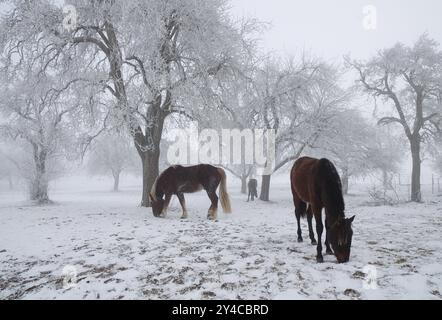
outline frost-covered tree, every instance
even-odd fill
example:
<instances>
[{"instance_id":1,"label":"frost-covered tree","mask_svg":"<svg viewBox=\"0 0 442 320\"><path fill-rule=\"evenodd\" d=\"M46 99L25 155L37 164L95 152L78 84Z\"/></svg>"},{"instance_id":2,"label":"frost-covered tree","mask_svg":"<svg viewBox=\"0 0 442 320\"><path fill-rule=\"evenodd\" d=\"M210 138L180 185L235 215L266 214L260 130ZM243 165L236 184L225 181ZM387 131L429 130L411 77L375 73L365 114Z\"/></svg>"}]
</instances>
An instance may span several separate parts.
<instances>
[{"instance_id":1,"label":"frost-covered tree","mask_svg":"<svg viewBox=\"0 0 442 320\"><path fill-rule=\"evenodd\" d=\"M49 202L48 185L50 180L59 170L52 165L61 157L65 157L78 142L76 139L86 138L78 133L71 131L72 121L68 121L78 106L55 96L58 90L66 89L53 79L41 75L35 80L30 73L25 81L13 82L10 89L1 90L0 112L6 121L0 124L0 129L8 139L15 141L16 147L21 149L27 155L15 160L20 164L20 169L24 170L22 173L29 182L30 199L43 203Z\"/></svg>"},{"instance_id":2,"label":"frost-covered tree","mask_svg":"<svg viewBox=\"0 0 442 320\"><path fill-rule=\"evenodd\" d=\"M208 118L208 126L219 129L219 134L221 134L221 129L228 129L235 130L238 134L243 135L246 129L251 134L251 130L259 128L255 111L253 107L247 103L253 100L253 91L251 79L255 66L252 62L248 67L243 69L241 74L237 74L236 77L232 77L231 81L217 82L216 86L212 92L213 96L212 99L219 107L223 112L213 113L213 116ZM253 160L253 155L247 155L246 144L245 138L240 140L240 163L233 163L229 161L220 164L235 177L241 180L241 193L247 194L247 182L250 177L255 174L256 168L254 164L245 160L252 158ZM226 141L220 141L221 145Z\"/></svg>"},{"instance_id":3,"label":"frost-covered tree","mask_svg":"<svg viewBox=\"0 0 442 320\"><path fill-rule=\"evenodd\" d=\"M393 47L381 51L374 57L367 62L351 61L347 60L352 67L357 71L360 85L366 93L381 99L386 103L385 110L385 116L379 120L379 124L400 124L409 142L412 158L411 201L420 202L422 198L420 186L422 142L426 142L435 132L440 131L442 84L442 53L437 42L429 38L427 34L423 34L413 46L409 47L399 43Z\"/></svg>"},{"instance_id":4,"label":"frost-covered tree","mask_svg":"<svg viewBox=\"0 0 442 320\"><path fill-rule=\"evenodd\" d=\"M349 181L350 177L365 175L371 168L368 159L372 144L373 139L375 135L375 130L361 114L355 109L337 111L329 126L328 133L322 136L318 139L317 144L321 157L327 157L332 160L341 172L342 185L344 194L348 194Z\"/></svg>"},{"instance_id":5,"label":"frost-covered tree","mask_svg":"<svg viewBox=\"0 0 442 320\"><path fill-rule=\"evenodd\" d=\"M94 127L98 127L103 118L95 105L94 98L96 94L93 82L86 78L77 67L76 61L67 57L62 58L51 53L51 44L39 33L23 30L21 36L26 36L26 41L16 41L15 34L5 34L12 27L9 23L4 18L1 22L0 45L0 114L3 120L0 124L2 134L16 143L18 149L22 150L26 155L20 158L25 162L19 165L29 183L30 198L41 203L49 202L48 189L49 181L56 171L54 167L50 168L51 164L55 163L61 155L73 155L81 144L86 145L92 136L96 135Z\"/></svg>"},{"instance_id":6,"label":"frost-covered tree","mask_svg":"<svg viewBox=\"0 0 442 320\"><path fill-rule=\"evenodd\" d=\"M393 176L399 172L400 165L403 159L403 155L406 149L406 141L402 141L402 137L395 134L387 127L377 127L374 136L373 136L368 154L367 163L369 164L370 170L375 170L381 173L382 179L382 184L385 191L393 188Z\"/></svg>"},{"instance_id":7,"label":"frost-covered tree","mask_svg":"<svg viewBox=\"0 0 442 320\"><path fill-rule=\"evenodd\" d=\"M442 134L438 134L435 138L431 146L430 154L432 159L432 165L433 167L436 171L438 173L442 176Z\"/></svg>"},{"instance_id":8,"label":"frost-covered tree","mask_svg":"<svg viewBox=\"0 0 442 320\"><path fill-rule=\"evenodd\" d=\"M441 176L442 174L442 155L439 155L435 158L434 163L434 167Z\"/></svg>"},{"instance_id":9,"label":"frost-covered tree","mask_svg":"<svg viewBox=\"0 0 442 320\"><path fill-rule=\"evenodd\" d=\"M397 172L399 164L401 160L401 144L397 143L398 139L382 127L372 125L357 109L345 109L337 112L330 125L327 134L320 137L317 143L317 149L312 151L322 157L328 157L335 163L341 173L342 186L344 194L348 194L349 183L350 177L361 177L381 170L384 183L384 186L391 185L392 174Z\"/></svg>"},{"instance_id":10,"label":"frost-covered tree","mask_svg":"<svg viewBox=\"0 0 442 320\"><path fill-rule=\"evenodd\" d=\"M2 35L9 39L13 34L13 40L17 43L25 42L29 34L38 33L50 42L45 52L57 58L67 52L71 55L81 55L89 60L85 64L92 72L100 74L97 80L115 100L114 116L124 122L133 138L143 166L143 185L142 206L149 206L148 193L159 172L160 143L165 119L172 113L186 114L195 106L192 96L196 85L204 84L204 79L222 73L226 66L240 65L240 60L248 48L247 34L253 29L253 23L246 22L237 26L229 17L227 4L222 0L171 0L88 1L78 0L64 1L75 7L78 19L77 23L72 30L62 29L64 16L62 10L50 1L31 2L16 0L12 2L14 9L4 19L6 27Z\"/></svg>"},{"instance_id":11,"label":"frost-covered tree","mask_svg":"<svg viewBox=\"0 0 442 320\"><path fill-rule=\"evenodd\" d=\"M94 141L90 148L90 155L88 161L88 169L93 174L106 175L111 174L114 180L113 191L119 191L120 176L123 171L127 171L135 169L137 165L135 151L131 142L126 136L116 133L108 133L104 134Z\"/></svg>"},{"instance_id":12,"label":"frost-covered tree","mask_svg":"<svg viewBox=\"0 0 442 320\"><path fill-rule=\"evenodd\" d=\"M334 67L313 59L308 59L304 56L298 64L292 59L283 64L271 61L263 66L257 73L254 79L255 98L247 104L252 105L258 121L263 129L271 129L275 131L276 137L275 144L276 156L273 173L284 167L288 163L298 158L307 146L313 146L321 135L326 133L330 120L337 109L346 103L348 99L347 93L338 86L339 72ZM271 174L262 176L260 199L265 201L269 200Z\"/></svg>"},{"instance_id":13,"label":"frost-covered tree","mask_svg":"<svg viewBox=\"0 0 442 320\"><path fill-rule=\"evenodd\" d=\"M14 190L14 182L19 175L18 169L14 162L14 158L11 157L11 147L4 144L0 145L0 180L6 180L10 190Z\"/></svg>"}]
</instances>

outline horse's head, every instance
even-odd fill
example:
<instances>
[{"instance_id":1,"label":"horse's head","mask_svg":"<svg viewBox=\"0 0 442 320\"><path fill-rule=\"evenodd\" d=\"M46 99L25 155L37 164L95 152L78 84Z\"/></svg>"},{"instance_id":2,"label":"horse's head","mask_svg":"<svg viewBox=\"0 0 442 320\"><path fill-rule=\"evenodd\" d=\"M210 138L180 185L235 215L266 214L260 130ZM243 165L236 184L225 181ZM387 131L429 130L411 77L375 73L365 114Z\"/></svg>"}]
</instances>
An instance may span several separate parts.
<instances>
[{"instance_id":1,"label":"horse's head","mask_svg":"<svg viewBox=\"0 0 442 320\"><path fill-rule=\"evenodd\" d=\"M151 193L149 193L153 214L155 217L159 217L161 214L163 210L164 205L164 201L162 198L154 197L153 197Z\"/></svg>"},{"instance_id":2,"label":"horse's head","mask_svg":"<svg viewBox=\"0 0 442 320\"><path fill-rule=\"evenodd\" d=\"M339 263L344 263L349 261L350 253L352 238L353 233L351 225L355 217L355 216L347 219L341 218L336 221L330 228L329 241L333 249L335 255Z\"/></svg>"}]
</instances>

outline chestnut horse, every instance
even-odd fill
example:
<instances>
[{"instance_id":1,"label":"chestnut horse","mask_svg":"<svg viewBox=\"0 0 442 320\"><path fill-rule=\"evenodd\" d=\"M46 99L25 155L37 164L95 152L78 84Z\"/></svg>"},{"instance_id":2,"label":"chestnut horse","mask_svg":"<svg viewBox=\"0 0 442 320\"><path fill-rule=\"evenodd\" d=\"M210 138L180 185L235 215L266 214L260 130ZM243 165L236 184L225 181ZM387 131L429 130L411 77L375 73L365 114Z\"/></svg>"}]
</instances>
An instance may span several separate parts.
<instances>
[{"instance_id":1,"label":"chestnut horse","mask_svg":"<svg viewBox=\"0 0 442 320\"><path fill-rule=\"evenodd\" d=\"M180 202L183 211L182 215L182 219L186 219L188 215L185 202L184 193L193 193L205 189L211 201L211 205L208 212L208 219L214 220L217 218L218 198L216 191L220 185L219 197L224 213L231 213L231 208L230 201L226 186L226 175L224 170L210 165L202 164L195 166L185 167L178 165L170 167L161 173L155 182L149 194L152 206L153 213L155 217L165 217L172 195L176 195Z\"/></svg>"},{"instance_id":2,"label":"chestnut horse","mask_svg":"<svg viewBox=\"0 0 442 320\"><path fill-rule=\"evenodd\" d=\"M322 209L325 208L325 215L326 237L325 241L326 249L326 254L334 254L340 264L349 260L353 232L351 226L355 216L346 220L344 212L345 207L342 189L341 180L333 163L326 159L316 159L307 157L303 157L296 161L291 171L291 186L298 228L298 243L303 241L300 225L300 217L307 215L310 239L313 245L317 245L317 262L323 262L321 239L323 231L322 214ZM312 228L312 219L313 215L315 219L318 241L316 242ZM333 250L333 252L330 247L330 243Z\"/></svg>"}]
</instances>

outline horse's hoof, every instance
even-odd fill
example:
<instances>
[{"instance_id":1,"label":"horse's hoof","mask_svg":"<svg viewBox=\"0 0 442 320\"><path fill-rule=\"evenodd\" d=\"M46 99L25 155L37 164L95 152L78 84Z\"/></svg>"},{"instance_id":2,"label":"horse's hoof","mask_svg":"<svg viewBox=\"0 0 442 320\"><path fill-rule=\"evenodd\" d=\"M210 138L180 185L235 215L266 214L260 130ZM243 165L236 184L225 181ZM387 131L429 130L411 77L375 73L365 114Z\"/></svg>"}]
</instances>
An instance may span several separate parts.
<instances>
[{"instance_id":1,"label":"horse's hoof","mask_svg":"<svg viewBox=\"0 0 442 320\"><path fill-rule=\"evenodd\" d=\"M302 243L303 242L303 238L299 238L297 239L298 243Z\"/></svg>"},{"instance_id":2,"label":"horse's hoof","mask_svg":"<svg viewBox=\"0 0 442 320\"><path fill-rule=\"evenodd\" d=\"M316 259L317 263L323 263L324 261L322 256L318 256Z\"/></svg>"},{"instance_id":3,"label":"horse's hoof","mask_svg":"<svg viewBox=\"0 0 442 320\"><path fill-rule=\"evenodd\" d=\"M311 243L313 245L317 245L317 241L316 240L312 240Z\"/></svg>"},{"instance_id":4,"label":"horse's hoof","mask_svg":"<svg viewBox=\"0 0 442 320\"><path fill-rule=\"evenodd\" d=\"M187 216L183 216L182 215L181 220L183 220L187 219Z\"/></svg>"}]
</instances>

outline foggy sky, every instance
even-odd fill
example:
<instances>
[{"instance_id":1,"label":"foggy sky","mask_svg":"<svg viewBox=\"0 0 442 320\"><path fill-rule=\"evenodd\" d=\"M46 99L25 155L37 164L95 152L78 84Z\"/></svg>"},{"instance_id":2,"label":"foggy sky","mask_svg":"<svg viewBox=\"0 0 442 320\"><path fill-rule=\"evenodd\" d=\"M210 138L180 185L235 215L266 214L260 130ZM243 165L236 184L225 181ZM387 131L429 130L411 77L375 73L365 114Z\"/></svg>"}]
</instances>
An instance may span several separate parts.
<instances>
[{"instance_id":1,"label":"foggy sky","mask_svg":"<svg viewBox=\"0 0 442 320\"><path fill-rule=\"evenodd\" d=\"M314 55L333 63L342 63L344 55L349 54L355 59L367 59L374 55L378 50L390 47L399 41L410 46L425 32L438 42L442 44L442 0L379 0L375 1L363 0L271 0L232 0L231 5L231 11L234 16L255 18L270 23L270 27L262 36L261 48L267 52L273 52L280 55L297 55L304 50ZM375 6L377 14L377 28L373 30L366 30L363 25L364 14L363 8L370 5ZM431 183L431 161L423 161L421 183ZM410 157L407 151L400 171L406 181L409 177L411 165ZM359 107L366 114L372 113L373 105L364 99ZM399 126L395 130L403 130Z\"/></svg>"},{"instance_id":2,"label":"foggy sky","mask_svg":"<svg viewBox=\"0 0 442 320\"><path fill-rule=\"evenodd\" d=\"M267 52L273 52L279 55L298 55L301 51L305 50L318 57L325 59L329 62L342 63L342 56L350 53L352 58L363 59L371 57L380 49L392 46L399 41L408 45L413 44L422 33L426 32L434 39L442 44L442 0L436 0L301 0L230 0L231 14L238 17L246 16L270 23L269 29L261 35L261 48ZM364 30L363 23L364 16L363 7L373 5L377 10L377 30ZM431 179L431 171L427 160L423 164L423 170L422 183L428 183ZM409 160L404 162L403 172L409 175ZM361 106L364 111L369 113L373 110L371 105L366 105ZM6 5L0 1L0 13L5 11ZM60 4L64 0L53 0ZM409 158L407 153L404 158Z\"/></svg>"},{"instance_id":3,"label":"foggy sky","mask_svg":"<svg viewBox=\"0 0 442 320\"><path fill-rule=\"evenodd\" d=\"M415 42L419 35L426 32L438 42L442 42L442 0L379 0L375 1L363 0L271 0L232 0L231 5L233 15L254 17L271 23L272 28L263 35L262 45L264 50L295 55L304 49L333 62L341 62L344 54L350 53L353 58L368 58L380 49L391 46L399 41L409 45ZM377 9L377 29L368 31L364 29L362 22L364 17L363 8L368 5L374 5Z\"/></svg>"}]
</instances>

